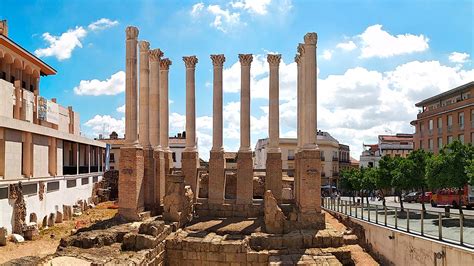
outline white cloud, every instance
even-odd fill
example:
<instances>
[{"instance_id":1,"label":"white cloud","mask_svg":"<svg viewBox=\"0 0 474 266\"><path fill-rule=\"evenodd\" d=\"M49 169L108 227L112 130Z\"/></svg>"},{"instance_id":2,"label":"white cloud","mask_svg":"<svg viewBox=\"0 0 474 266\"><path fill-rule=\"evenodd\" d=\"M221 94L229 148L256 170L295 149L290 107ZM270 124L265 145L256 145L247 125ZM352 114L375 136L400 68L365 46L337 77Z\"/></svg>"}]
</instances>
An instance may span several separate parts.
<instances>
[{"instance_id":1,"label":"white cloud","mask_svg":"<svg viewBox=\"0 0 474 266\"><path fill-rule=\"evenodd\" d=\"M99 80L95 79L91 80L81 80L78 86L74 87L74 93L78 95L91 95L95 96L104 95L115 95L121 93L125 91L125 71L119 71L104 81Z\"/></svg>"},{"instance_id":2,"label":"white cloud","mask_svg":"<svg viewBox=\"0 0 474 266\"><path fill-rule=\"evenodd\" d=\"M336 46L336 47L345 51L351 51L357 48L356 44L352 41L349 41L347 42L338 43Z\"/></svg>"},{"instance_id":3,"label":"white cloud","mask_svg":"<svg viewBox=\"0 0 474 266\"><path fill-rule=\"evenodd\" d=\"M322 55L321 55L323 59L327 60L331 60L332 56L332 51L330 50L324 50Z\"/></svg>"},{"instance_id":4,"label":"white cloud","mask_svg":"<svg viewBox=\"0 0 474 266\"><path fill-rule=\"evenodd\" d=\"M35 55L39 57L47 57L54 56L60 61L70 58L73 50L77 47L82 47L81 40L87 35L87 31L82 27L77 27L74 29L69 29L67 32L63 33L59 36L54 36L47 32L42 35L43 39L49 44L49 47L35 50Z\"/></svg>"},{"instance_id":5,"label":"white cloud","mask_svg":"<svg viewBox=\"0 0 474 266\"><path fill-rule=\"evenodd\" d=\"M107 136L113 131L117 132L119 136L123 136L125 127L125 118L118 119L114 118L109 115L95 115L92 119L88 120L84 125L89 129L88 131L92 136L96 137L100 134Z\"/></svg>"},{"instance_id":6,"label":"white cloud","mask_svg":"<svg viewBox=\"0 0 474 266\"><path fill-rule=\"evenodd\" d=\"M88 25L88 29L93 31L97 31L102 30L118 25L118 21L116 20L113 21L107 18L102 18Z\"/></svg>"},{"instance_id":7,"label":"white cloud","mask_svg":"<svg viewBox=\"0 0 474 266\"><path fill-rule=\"evenodd\" d=\"M223 9L218 5L210 5L207 7L207 11L214 16L214 20L213 21L210 25L221 31L225 33L226 32L230 29L240 24L240 14L236 12L232 12L227 9Z\"/></svg>"},{"instance_id":8,"label":"white cloud","mask_svg":"<svg viewBox=\"0 0 474 266\"><path fill-rule=\"evenodd\" d=\"M47 42L49 46L46 48L40 48L34 51L34 54L39 57L47 57L54 56L60 61L70 58L74 49L78 47L81 48L83 47L82 40L87 36L88 32L83 26L77 26L73 29L69 29L65 32L58 36L51 35L49 32L43 33L42 36L43 40ZM106 18L102 18L88 25L88 29L93 31L97 31L112 27L113 26L118 24L118 21L112 21ZM90 43L89 46L93 46Z\"/></svg>"},{"instance_id":9,"label":"white cloud","mask_svg":"<svg viewBox=\"0 0 474 266\"><path fill-rule=\"evenodd\" d=\"M231 6L235 8L239 8L247 10L256 14L263 15L267 13L268 6L271 2L271 0L243 0L241 1L231 2Z\"/></svg>"},{"instance_id":10,"label":"white cloud","mask_svg":"<svg viewBox=\"0 0 474 266\"><path fill-rule=\"evenodd\" d=\"M382 25L377 24L368 27L359 37L361 41L361 58L369 58L374 57L385 58L397 55L408 54L416 52L421 52L427 50L429 47L428 43L429 39L423 35L401 34L395 36L382 29Z\"/></svg>"},{"instance_id":11,"label":"white cloud","mask_svg":"<svg viewBox=\"0 0 474 266\"><path fill-rule=\"evenodd\" d=\"M464 63L469 60L470 55L466 53L465 53L454 52L449 55L449 61L450 61L454 63L460 63L460 64Z\"/></svg>"},{"instance_id":12,"label":"white cloud","mask_svg":"<svg viewBox=\"0 0 474 266\"><path fill-rule=\"evenodd\" d=\"M199 16L204 8L206 6L201 2L197 3L192 6L192 9L190 13L193 17Z\"/></svg>"},{"instance_id":13,"label":"white cloud","mask_svg":"<svg viewBox=\"0 0 474 266\"><path fill-rule=\"evenodd\" d=\"M116 107L116 111L120 113L125 113L125 104L121 106L117 108Z\"/></svg>"}]
</instances>

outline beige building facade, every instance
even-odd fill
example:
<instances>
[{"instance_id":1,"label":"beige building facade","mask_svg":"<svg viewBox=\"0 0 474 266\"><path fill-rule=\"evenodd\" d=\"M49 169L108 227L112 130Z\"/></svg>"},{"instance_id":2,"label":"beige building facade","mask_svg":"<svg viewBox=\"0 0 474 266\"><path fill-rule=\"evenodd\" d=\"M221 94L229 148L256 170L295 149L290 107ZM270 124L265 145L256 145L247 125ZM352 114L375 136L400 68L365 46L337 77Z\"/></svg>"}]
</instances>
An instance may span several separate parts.
<instances>
[{"instance_id":1,"label":"beige building facade","mask_svg":"<svg viewBox=\"0 0 474 266\"><path fill-rule=\"evenodd\" d=\"M0 203L3 211L0 220L0 227L5 225L9 231L12 227L11 206L8 202L9 186L21 182L23 189L30 199L27 203L27 215L34 213L36 217L46 216L57 209L62 209L62 204L73 204L73 200L88 200L91 196L92 184L102 178L104 152L105 144L81 136L79 115L71 106L65 107L60 105L56 99L46 99L40 95L40 76L56 75L56 70L33 55L8 37L8 27L6 21L0 21L2 30L0 34ZM34 196L41 193L41 185L46 185L46 193L41 200ZM77 190L88 191L83 195ZM79 186L76 179L80 179Z\"/></svg>"},{"instance_id":2,"label":"beige building facade","mask_svg":"<svg viewBox=\"0 0 474 266\"><path fill-rule=\"evenodd\" d=\"M398 133L394 135L378 135L378 144L364 144L364 149L360 157L360 167L377 167L380 160L383 156L398 157L405 157L413 150L414 146L413 138L413 134Z\"/></svg>"}]
</instances>

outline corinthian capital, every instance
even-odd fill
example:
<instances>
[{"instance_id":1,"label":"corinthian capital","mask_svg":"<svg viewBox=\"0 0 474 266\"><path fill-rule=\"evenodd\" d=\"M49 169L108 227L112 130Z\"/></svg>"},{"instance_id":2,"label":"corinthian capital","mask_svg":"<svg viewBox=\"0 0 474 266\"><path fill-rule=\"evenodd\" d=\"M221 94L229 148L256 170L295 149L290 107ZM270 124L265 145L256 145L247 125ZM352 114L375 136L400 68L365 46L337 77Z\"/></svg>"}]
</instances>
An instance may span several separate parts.
<instances>
[{"instance_id":1,"label":"corinthian capital","mask_svg":"<svg viewBox=\"0 0 474 266\"><path fill-rule=\"evenodd\" d=\"M148 52L149 50L150 45L149 42L145 41L141 41L140 40L139 45L140 52Z\"/></svg>"},{"instance_id":2,"label":"corinthian capital","mask_svg":"<svg viewBox=\"0 0 474 266\"><path fill-rule=\"evenodd\" d=\"M211 55L210 57L213 63L213 66L216 67L223 67L224 61L225 63L225 58L224 54L214 54L216 55Z\"/></svg>"},{"instance_id":3,"label":"corinthian capital","mask_svg":"<svg viewBox=\"0 0 474 266\"><path fill-rule=\"evenodd\" d=\"M317 38L317 33L313 32L309 33L308 33L304 36L304 40L305 44L307 44L316 45L318 37Z\"/></svg>"},{"instance_id":4,"label":"corinthian capital","mask_svg":"<svg viewBox=\"0 0 474 266\"><path fill-rule=\"evenodd\" d=\"M183 60L185 63L186 68L195 68L195 67L198 62L198 58L195 56L185 56L184 55Z\"/></svg>"},{"instance_id":5,"label":"corinthian capital","mask_svg":"<svg viewBox=\"0 0 474 266\"><path fill-rule=\"evenodd\" d=\"M126 33L126 38L129 39L136 39L138 36L139 31L138 28L137 28L133 26L128 26L125 31Z\"/></svg>"},{"instance_id":6,"label":"corinthian capital","mask_svg":"<svg viewBox=\"0 0 474 266\"><path fill-rule=\"evenodd\" d=\"M169 70L169 66L172 65L172 61L171 60L167 58L164 58L160 60L160 70Z\"/></svg>"},{"instance_id":7,"label":"corinthian capital","mask_svg":"<svg viewBox=\"0 0 474 266\"><path fill-rule=\"evenodd\" d=\"M253 59L253 55L251 54L239 54L239 60L241 64L241 65L246 66L250 66L251 62L252 64Z\"/></svg>"},{"instance_id":8,"label":"corinthian capital","mask_svg":"<svg viewBox=\"0 0 474 266\"><path fill-rule=\"evenodd\" d=\"M159 61L162 56L163 56L163 52L159 49L154 49L149 51L150 61L155 61L153 62Z\"/></svg>"},{"instance_id":9,"label":"corinthian capital","mask_svg":"<svg viewBox=\"0 0 474 266\"><path fill-rule=\"evenodd\" d=\"M298 54L301 56L305 55L304 54L304 44L300 43L299 42L297 49Z\"/></svg>"},{"instance_id":10,"label":"corinthian capital","mask_svg":"<svg viewBox=\"0 0 474 266\"><path fill-rule=\"evenodd\" d=\"M300 54L296 54L294 59L297 64L298 65L301 61L301 55Z\"/></svg>"},{"instance_id":11,"label":"corinthian capital","mask_svg":"<svg viewBox=\"0 0 474 266\"><path fill-rule=\"evenodd\" d=\"M281 59L281 54L268 54L267 57L267 62L268 62L270 66L279 66Z\"/></svg>"}]
</instances>

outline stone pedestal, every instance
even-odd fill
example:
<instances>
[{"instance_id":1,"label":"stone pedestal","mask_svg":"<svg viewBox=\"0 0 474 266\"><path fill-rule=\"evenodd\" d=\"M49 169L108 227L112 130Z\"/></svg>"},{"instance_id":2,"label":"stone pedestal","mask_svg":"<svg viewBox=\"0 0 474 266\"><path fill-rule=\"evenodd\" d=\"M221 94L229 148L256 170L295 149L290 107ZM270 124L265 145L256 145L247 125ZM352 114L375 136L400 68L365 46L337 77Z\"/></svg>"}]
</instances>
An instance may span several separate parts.
<instances>
[{"instance_id":1,"label":"stone pedestal","mask_svg":"<svg viewBox=\"0 0 474 266\"><path fill-rule=\"evenodd\" d=\"M321 162L319 149L313 149L311 150L301 150L296 155L297 166L298 168L296 191L296 205L298 212L298 222L302 228L312 228L321 229L325 228L324 218L324 214L321 213L321 191L320 187L321 181Z\"/></svg>"},{"instance_id":2,"label":"stone pedestal","mask_svg":"<svg viewBox=\"0 0 474 266\"><path fill-rule=\"evenodd\" d=\"M164 157L164 162L165 178L166 176L166 175L170 174L170 169L174 167L173 164L172 152L170 151L163 151Z\"/></svg>"},{"instance_id":3,"label":"stone pedestal","mask_svg":"<svg viewBox=\"0 0 474 266\"><path fill-rule=\"evenodd\" d=\"M165 194L165 158L163 150L153 150L154 166L154 203L154 210L157 214L161 212L161 205L163 198Z\"/></svg>"},{"instance_id":4,"label":"stone pedestal","mask_svg":"<svg viewBox=\"0 0 474 266\"><path fill-rule=\"evenodd\" d=\"M224 151L212 151L212 149L210 153L209 168L208 203L222 204L224 201L225 171L224 173L225 164Z\"/></svg>"},{"instance_id":5,"label":"stone pedestal","mask_svg":"<svg viewBox=\"0 0 474 266\"><path fill-rule=\"evenodd\" d=\"M149 211L154 209L155 201L154 194L155 196L155 186L154 179L155 181L154 170L154 150L149 147L143 149L144 163L144 178L143 176L144 183L143 188L144 186L145 198L144 196L145 204L145 210Z\"/></svg>"},{"instance_id":6,"label":"stone pedestal","mask_svg":"<svg viewBox=\"0 0 474 266\"><path fill-rule=\"evenodd\" d=\"M236 204L253 204L253 168L252 151L239 151L237 155L237 183Z\"/></svg>"},{"instance_id":7,"label":"stone pedestal","mask_svg":"<svg viewBox=\"0 0 474 266\"><path fill-rule=\"evenodd\" d=\"M140 219L139 214L144 211L144 202L145 198L144 187L144 153L142 148L133 146L131 147L122 147L120 152L119 187L119 214L126 219L134 221Z\"/></svg>"},{"instance_id":8,"label":"stone pedestal","mask_svg":"<svg viewBox=\"0 0 474 266\"><path fill-rule=\"evenodd\" d=\"M183 151L182 154L182 161L181 159L182 166L182 170L184 174L184 181L186 185L190 185L193 192L194 193L196 194L197 178L197 169L199 165L198 153L194 151Z\"/></svg>"},{"instance_id":9,"label":"stone pedestal","mask_svg":"<svg viewBox=\"0 0 474 266\"><path fill-rule=\"evenodd\" d=\"M186 223L191 221L193 217L193 200L194 196L192 190L191 192L189 186L185 186L184 177L181 175L167 175L166 180L166 185L167 189L166 194L163 199L164 205L163 217L165 221L176 222L178 223L177 227L181 227Z\"/></svg>"},{"instance_id":10,"label":"stone pedestal","mask_svg":"<svg viewBox=\"0 0 474 266\"><path fill-rule=\"evenodd\" d=\"M282 197L282 167L281 152L267 152L266 168L265 191L270 190L278 202L280 202Z\"/></svg>"}]
</instances>

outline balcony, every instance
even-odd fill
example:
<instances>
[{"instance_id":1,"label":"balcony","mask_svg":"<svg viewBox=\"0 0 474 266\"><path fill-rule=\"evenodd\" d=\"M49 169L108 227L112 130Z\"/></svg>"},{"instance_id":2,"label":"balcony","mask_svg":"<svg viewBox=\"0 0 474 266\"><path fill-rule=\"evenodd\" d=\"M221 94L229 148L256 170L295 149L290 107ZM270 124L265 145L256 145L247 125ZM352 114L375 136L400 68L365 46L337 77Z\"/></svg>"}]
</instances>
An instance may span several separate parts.
<instances>
[{"instance_id":1,"label":"balcony","mask_svg":"<svg viewBox=\"0 0 474 266\"><path fill-rule=\"evenodd\" d=\"M334 156L332 157L332 161L338 161L338 157Z\"/></svg>"},{"instance_id":2,"label":"balcony","mask_svg":"<svg viewBox=\"0 0 474 266\"><path fill-rule=\"evenodd\" d=\"M325 156L321 156L321 161L325 161Z\"/></svg>"},{"instance_id":3,"label":"balcony","mask_svg":"<svg viewBox=\"0 0 474 266\"><path fill-rule=\"evenodd\" d=\"M291 161L294 160L295 160L295 156L293 155L294 156L288 155L287 160Z\"/></svg>"}]
</instances>

